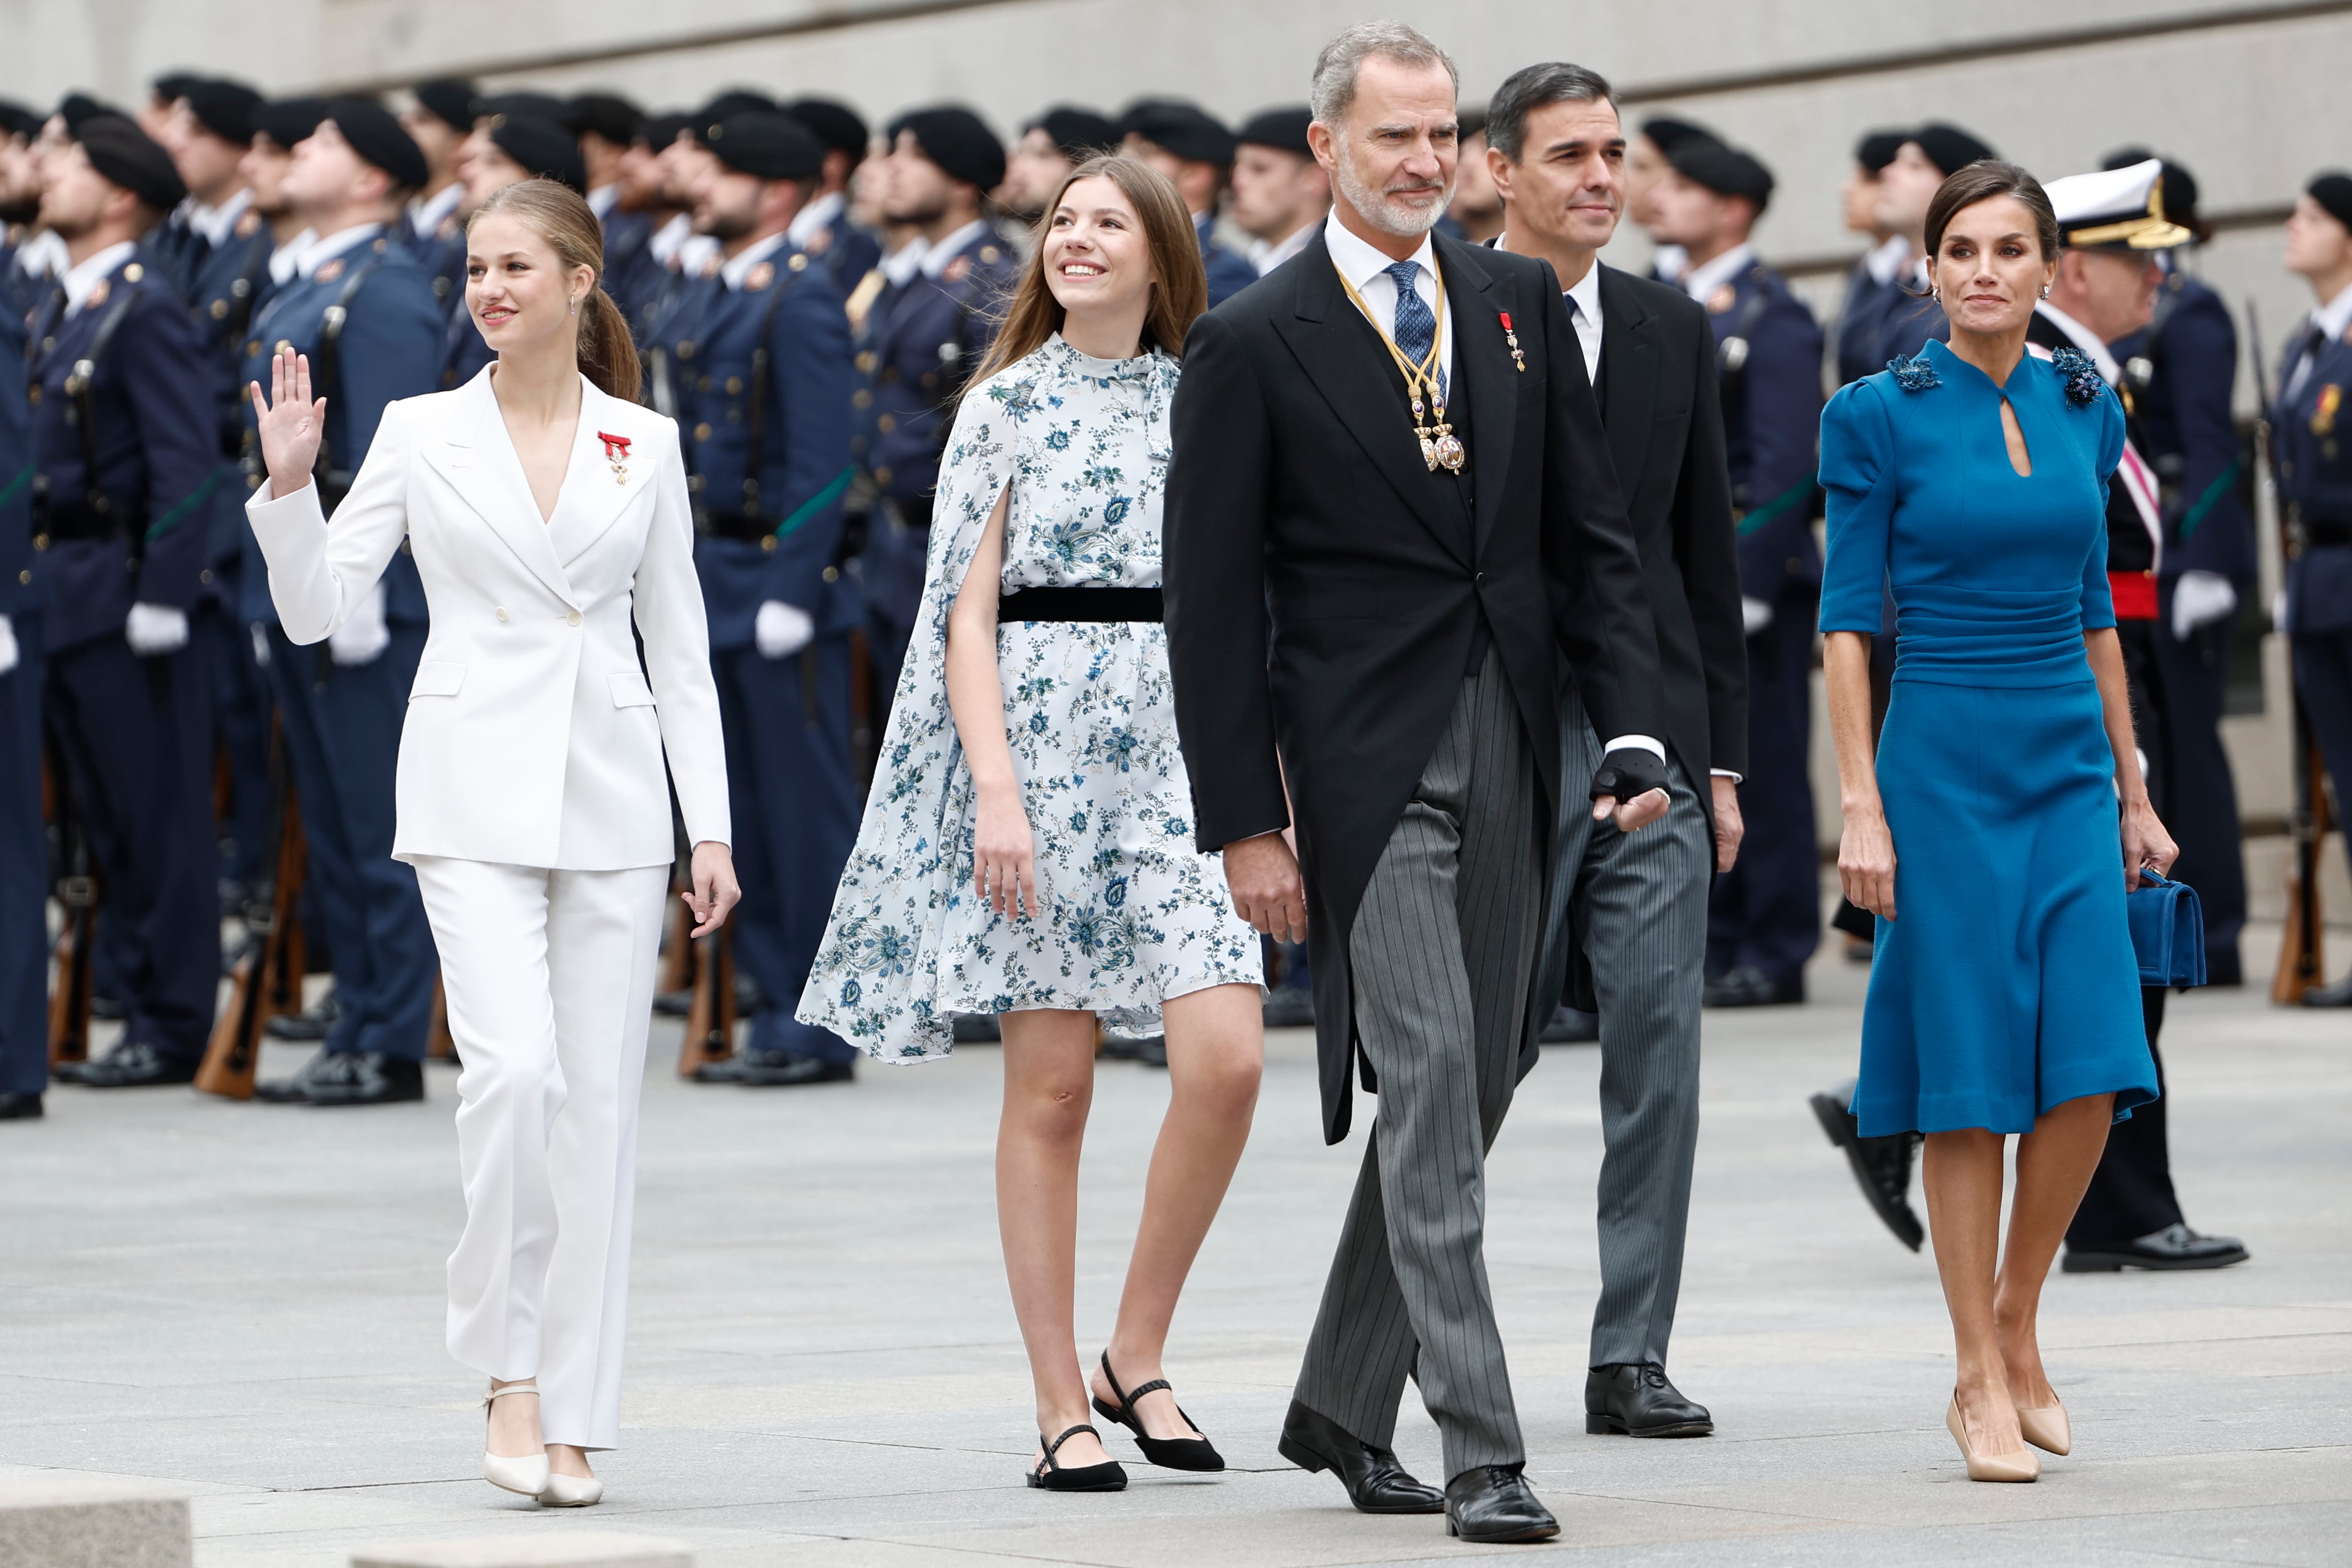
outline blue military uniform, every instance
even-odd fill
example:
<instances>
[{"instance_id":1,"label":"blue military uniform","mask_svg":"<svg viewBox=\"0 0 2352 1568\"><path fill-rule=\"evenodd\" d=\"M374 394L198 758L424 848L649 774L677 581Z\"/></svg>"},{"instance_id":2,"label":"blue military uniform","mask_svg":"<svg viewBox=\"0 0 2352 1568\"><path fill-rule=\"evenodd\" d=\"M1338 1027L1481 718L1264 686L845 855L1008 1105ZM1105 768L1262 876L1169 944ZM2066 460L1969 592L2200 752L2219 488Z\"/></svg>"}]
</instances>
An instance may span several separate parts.
<instances>
[{"instance_id":1,"label":"blue military uniform","mask_svg":"<svg viewBox=\"0 0 2352 1568\"><path fill-rule=\"evenodd\" d=\"M2158 574L2159 613L2154 648L2172 720L2173 795L2166 820L2182 851L2173 874L2197 889L2204 914L2210 973L2217 983L2234 984L2240 977L2239 937L2247 914L2238 798L2218 727L2224 710L2234 613L2179 638L2174 635L2173 601L2184 572L2208 573L2230 581L2242 606L2255 592L2259 572L2248 485L2249 467L2231 406L2237 367L2237 335L2229 307L2210 285L2174 269L2161 285L2150 326L2110 346L2126 371L2124 393L2147 439L2145 454L2160 483L2165 538Z\"/></svg>"},{"instance_id":2,"label":"blue military uniform","mask_svg":"<svg viewBox=\"0 0 2352 1568\"><path fill-rule=\"evenodd\" d=\"M41 693L44 671L42 620L32 590L31 500L34 473L25 381L0 377L0 616L8 621L18 652L15 668L0 675L0 1114L26 1114L46 1089L48 1074L47 901L48 893L47 848L43 825ZM21 364L26 348L26 322L20 313L0 309L0 358ZM0 267L9 266L13 256L0 256Z\"/></svg>"},{"instance_id":3,"label":"blue military uniform","mask_svg":"<svg viewBox=\"0 0 2352 1568\"><path fill-rule=\"evenodd\" d=\"M1835 372L1841 386L1885 369L1886 342L1895 314L1908 303L1909 297L1902 286L1906 273L1900 269L1882 281L1872 270L1867 256L1853 268L1834 329Z\"/></svg>"},{"instance_id":4,"label":"blue military uniform","mask_svg":"<svg viewBox=\"0 0 2352 1568\"><path fill-rule=\"evenodd\" d=\"M1225 246L1214 237L1214 213L1195 214L1192 218L1207 275L1207 300L1212 310L1257 280L1258 273L1247 258Z\"/></svg>"},{"instance_id":5,"label":"blue military uniform","mask_svg":"<svg viewBox=\"0 0 2352 1568\"><path fill-rule=\"evenodd\" d=\"M390 645L366 664L337 665L328 645L296 647L280 630L268 592L267 565L248 526L246 531L242 618L267 630L269 661L301 809L309 858L308 893L328 934L341 1012L326 1040L327 1053L377 1053L398 1060L423 1059L437 966L413 869L390 858L394 832L394 778L405 704L424 646L428 616L420 578L405 550L394 555L383 581ZM328 513L362 462L387 403L435 390L440 316L427 276L405 250L373 226L345 249L315 261L271 292L243 344L242 379L269 384L272 357L286 345L310 357L317 393L329 400L321 480ZM251 483L264 483L257 460ZM331 318L341 322L329 343Z\"/></svg>"},{"instance_id":6,"label":"blue military uniform","mask_svg":"<svg viewBox=\"0 0 2352 1568\"><path fill-rule=\"evenodd\" d=\"M879 262L882 249L877 237L851 222L845 199L837 194L817 199L826 209L822 222L816 225L801 248L814 260L822 263L845 300Z\"/></svg>"},{"instance_id":7,"label":"blue military uniform","mask_svg":"<svg viewBox=\"0 0 2352 1568\"><path fill-rule=\"evenodd\" d=\"M152 252L129 247L76 310L61 288L35 316L28 358L35 473L35 551L28 583L43 616L47 724L66 763L77 808L100 867L108 939L122 960L123 1049L144 1047L189 1073L202 1055L213 1019L220 959L210 791L212 752L206 683L194 645L145 658L133 654L123 629L134 603L195 614L206 593L213 496L221 480L215 382L184 303Z\"/></svg>"},{"instance_id":8,"label":"blue military uniform","mask_svg":"<svg viewBox=\"0 0 2352 1568\"><path fill-rule=\"evenodd\" d=\"M1772 619L1748 639L1749 766L1738 791L1747 831L1736 866L1717 879L1711 898L1706 973L1717 981L1736 970L1753 970L1787 1000L1802 997L1802 968L1819 942L1818 852L1810 768L1811 682L1822 563L1812 527L1823 337L1811 312L1780 277L1751 258L1702 300L1716 332L1743 597L1769 606Z\"/></svg>"},{"instance_id":9,"label":"blue military uniform","mask_svg":"<svg viewBox=\"0 0 2352 1568\"><path fill-rule=\"evenodd\" d=\"M2352 327L2327 331L2311 323L2288 343L2281 372L2281 392L2271 418L2278 491L2296 548L2286 567L2286 630L2290 634L2296 687L2339 800L2352 800Z\"/></svg>"},{"instance_id":10,"label":"blue military uniform","mask_svg":"<svg viewBox=\"0 0 2352 1568\"><path fill-rule=\"evenodd\" d=\"M885 288L871 305L856 345L856 433L852 450L870 479L877 500L859 564L866 601L877 690L891 692L921 597L939 463L955 399L993 341L997 310L1017 279L1019 265L992 230L975 223L962 239L899 285Z\"/></svg>"},{"instance_id":11,"label":"blue military uniform","mask_svg":"<svg viewBox=\"0 0 2352 1568\"><path fill-rule=\"evenodd\" d=\"M859 800L850 756L850 634L864 623L860 598L840 570L844 499L854 474L850 455L851 352L842 297L825 268L777 237L747 248L723 277L717 265L683 292L655 350L656 379L675 403L697 519L696 563L703 588L727 750L736 861L745 894L733 920L735 952L760 989L747 1059L783 1058L838 1064L842 1077L856 1053L848 1042L793 1017L828 915L834 889L854 840ZM769 659L756 648L753 627L761 605L774 600L800 610L814 622L814 639L791 657Z\"/></svg>"}]
</instances>

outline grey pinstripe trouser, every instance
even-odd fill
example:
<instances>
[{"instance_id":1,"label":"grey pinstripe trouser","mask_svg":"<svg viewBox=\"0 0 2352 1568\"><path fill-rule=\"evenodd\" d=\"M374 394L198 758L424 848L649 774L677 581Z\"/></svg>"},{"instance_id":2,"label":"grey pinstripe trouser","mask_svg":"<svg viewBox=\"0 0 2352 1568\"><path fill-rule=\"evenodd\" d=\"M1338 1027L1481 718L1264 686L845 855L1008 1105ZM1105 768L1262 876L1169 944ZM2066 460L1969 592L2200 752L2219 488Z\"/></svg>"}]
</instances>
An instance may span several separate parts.
<instances>
[{"instance_id":1,"label":"grey pinstripe trouser","mask_svg":"<svg viewBox=\"0 0 2352 1568\"><path fill-rule=\"evenodd\" d=\"M1548 1008L1565 984L1572 941L1583 940L1593 970L1602 1057L1599 1093L1605 1150L1598 1184L1598 1237L1602 1286L1592 1328L1590 1365L1665 1361L1682 1270L1698 1121L1701 998L1712 847L1705 814L1681 765L1668 758L1671 805L1666 819L1630 835L1591 822L1585 791L1601 759L1601 746L1579 699L1571 693L1563 705L1562 802L1552 900L1537 983L1538 1004Z\"/></svg>"},{"instance_id":2,"label":"grey pinstripe trouser","mask_svg":"<svg viewBox=\"0 0 2352 1568\"><path fill-rule=\"evenodd\" d=\"M1542 913L1535 768L1507 680L1494 656L1468 680L1367 888L1349 941L1358 1034L1377 1078L1378 1112L1296 1391L1298 1401L1376 1447L1390 1447L1406 1378L1412 1374L1442 1434L1448 1479L1475 1466L1522 1462L1522 1444L1483 1258L1483 1160L1510 1103Z\"/></svg>"}]
</instances>

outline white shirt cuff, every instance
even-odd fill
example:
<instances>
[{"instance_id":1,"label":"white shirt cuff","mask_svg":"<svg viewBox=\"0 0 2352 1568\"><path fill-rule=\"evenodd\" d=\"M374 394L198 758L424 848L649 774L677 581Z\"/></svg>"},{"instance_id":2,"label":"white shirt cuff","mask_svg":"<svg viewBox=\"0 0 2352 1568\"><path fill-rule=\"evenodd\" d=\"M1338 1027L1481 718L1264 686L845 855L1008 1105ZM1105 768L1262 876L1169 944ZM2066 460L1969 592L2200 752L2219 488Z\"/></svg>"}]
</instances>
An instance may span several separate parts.
<instances>
[{"instance_id":1,"label":"white shirt cuff","mask_svg":"<svg viewBox=\"0 0 2352 1568\"><path fill-rule=\"evenodd\" d=\"M1665 751L1661 742L1648 735L1630 734L1609 740L1603 746L1604 756L1607 752L1622 749L1639 749L1652 753L1662 761L1665 761Z\"/></svg>"},{"instance_id":2,"label":"white shirt cuff","mask_svg":"<svg viewBox=\"0 0 2352 1568\"><path fill-rule=\"evenodd\" d=\"M1710 777L1728 778L1737 784L1744 781L1744 775L1731 770L1717 768L1710 768Z\"/></svg>"}]
</instances>

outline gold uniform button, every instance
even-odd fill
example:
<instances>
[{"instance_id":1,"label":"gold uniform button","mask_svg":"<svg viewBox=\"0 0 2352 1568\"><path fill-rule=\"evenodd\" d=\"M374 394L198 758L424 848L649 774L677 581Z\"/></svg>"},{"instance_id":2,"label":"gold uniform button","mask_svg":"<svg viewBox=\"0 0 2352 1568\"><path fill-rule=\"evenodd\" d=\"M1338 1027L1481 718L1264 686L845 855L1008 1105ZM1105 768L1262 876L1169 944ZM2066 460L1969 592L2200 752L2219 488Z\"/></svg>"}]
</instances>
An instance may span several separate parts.
<instances>
[{"instance_id":1,"label":"gold uniform button","mask_svg":"<svg viewBox=\"0 0 2352 1568\"><path fill-rule=\"evenodd\" d=\"M143 267L135 261L123 268L121 275L125 281L134 283L141 281L144 275Z\"/></svg>"},{"instance_id":2,"label":"gold uniform button","mask_svg":"<svg viewBox=\"0 0 2352 1568\"><path fill-rule=\"evenodd\" d=\"M853 406L861 410L869 407L873 401L871 390L861 388L853 393Z\"/></svg>"},{"instance_id":3,"label":"gold uniform button","mask_svg":"<svg viewBox=\"0 0 2352 1568\"><path fill-rule=\"evenodd\" d=\"M795 253L790 258L787 265L790 271L796 273L803 270L808 264L808 256L803 253Z\"/></svg>"},{"instance_id":4,"label":"gold uniform button","mask_svg":"<svg viewBox=\"0 0 2352 1568\"><path fill-rule=\"evenodd\" d=\"M258 340L250 340L245 346L245 353L248 358L259 353L260 346Z\"/></svg>"},{"instance_id":5,"label":"gold uniform button","mask_svg":"<svg viewBox=\"0 0 2352 1568\"><path fill-rule=\"evenodd\" d=\"M209 306L209 313L215 321L224 320L228 312L228 301L225 299L215 299Z\"/></svg>"},{"instance_id":6,"label":"gold uniform button","mask_svg":"<svg viewBox=\"0 0 2352 1568\"><path fill-rule=\"evenodd\" d=\"M856 368L863 374L872 374L878 365L878 357L873 350L860 352L856 357Z\"/></svg>"},{"instance_id":7,"label":"gold uniform button","mask_svg":"<svg viewBox=\"0 0 2352 1568\"><path fill-rule=\"evenodd\" d=\"M40 384L35 384L28 386L27 391L27 397L30 404L36 405L39 405L42 401L44 390Z\"/></svg>"},{"instance_id":8,"label":"gold uniform button","mask_svg":"<svg viewBox=\"0 0 2352 1568\"><path fill-rule=\"evenodd\" d=\"M694 355L695 344L690 341L683 341L677 346L677 356L682 361L690 360Z\"/></svg>"},{"instance_id":9,"label":"gold uniform button","mask_svg":"<svg viewBox=\"0 0 2352 1568\"><path fill-rule=\"evenodd\" d=\"M279 339L273 347L273 354L281 354L292 350L294 346L289 339Z\"/></svg>"},{"instance_id":10,"label":"gold uniform button","mask_svg":"<svg viewBox=\"0 0 2352 1568\"><path fill-rule=\"evenodd\" d=\"M578 611L572 611L567 614L566 620L567 625L575 627L581 626L583 617Z\"/></svg>"},{"instance_id":11,"label":"gold uniform button","mask_svg":"<svg viewBox=\"0 0 2352 1568\"><path fill-rule=\"evenodd\" d=\"M50 542L49 536L45 533L34 535L33 547L37 552L45 551L49 547ZM29 581L28 573L24 579Z\"/></svg>"},{"instance_id":12,"label":"gold uniform button","mask_svg":"<svg viewBox=\"0 0 2352 1568\"><path fill-rule=\"evenodd\" d=\"M777 547L777 537L772 533L762 536L761 545L763 552L772 553Z\"/></svg>"},{"instance_id":13,"label":"gold uniform button","mask_svg":"<svg viewBox=\"0 0 2352 1568\"><path fill-rule=\"evenodd\" d=\"M874 477L877 485L886 487L891 482L893 476L891 468L886 465L874 469Z\"/></svg>"},{"instance_id":14,"label":"gold uniform button","mask_svg":"<svg viewBox=\"0 0 2352 1568\"><path fill-rule=\"evenodd\" d=\"M21 584L29 584L31 577L29 569L20 571L18 580Z\"/></svg>"},{"instance_id":15,"label":"gold uniform button","mask_svg":"<svg viewBox=\"0 0 2352 1568\"><path fill-rule=\"evenodd\" d=\"M877 430L883 434L889 434L897 429L897 420L893 415L886 413L878 416L876 423Z\"/></svg>"},{"instance_id":16,"label":"gold uniform button","mask_svg":"<svg viewBox=\"0 0 2352 1568\"><path fill-rule=\"evenodd\" d=\"M837 582L840 574L837 567L828 565L824 570L822 574L823 580L827 583Z\"/></svg>"},{"instance_id":17,"label":"gold uniform button","mask_svg":"<svg viewBox=\"0 0 2352 1568\"><path fill-rule=\"evenodd\" d=\"M695 438L698 441L708 441L712 436L712 426L707 422L697 423L693 432Z\"/></svg>"},{"instance_id":18,"label":"gold uniform button","mask_svg":"<svg viewBox=\"0 0 2352 1568\"><path fill-rule=\"evenodd\" d=\"M741 377L730 376L725 383L725 389L729 395L738 395L742 391L743 384ZM708 383L706 378L706 387Z\"/></svg>"}]
</instances>

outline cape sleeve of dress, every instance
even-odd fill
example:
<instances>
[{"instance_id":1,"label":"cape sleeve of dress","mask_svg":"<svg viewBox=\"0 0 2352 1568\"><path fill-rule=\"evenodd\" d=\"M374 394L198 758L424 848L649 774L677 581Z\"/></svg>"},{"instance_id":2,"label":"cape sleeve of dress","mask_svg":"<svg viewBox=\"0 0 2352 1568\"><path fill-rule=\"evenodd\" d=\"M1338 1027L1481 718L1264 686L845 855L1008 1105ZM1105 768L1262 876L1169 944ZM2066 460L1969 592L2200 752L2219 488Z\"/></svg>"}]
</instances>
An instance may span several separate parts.
<instances>
[{"instance_id":1,"label":"cape sleeve of dress","mask_svg":"<svg viewBox=\"0 0 2352 1568\"><path fill-rule=\"evenodd\" d=\"M967 836L973 787L948 701L944 668L948 621L999 494L1015 471L1018 420L1030 405L1027 370L1017 364L966 393L942 456L921 605L904 660L859 835L842 876L827 928L796 1014L802 1022L829 1029L882 1060L908 1062L944 1058L951 1049L951 1019L936 1006L942 957L941 923L956 889L956 867L971 858Z\"/></svg>"}]
</instances>

